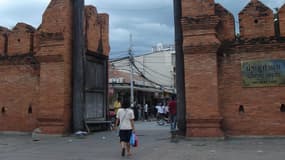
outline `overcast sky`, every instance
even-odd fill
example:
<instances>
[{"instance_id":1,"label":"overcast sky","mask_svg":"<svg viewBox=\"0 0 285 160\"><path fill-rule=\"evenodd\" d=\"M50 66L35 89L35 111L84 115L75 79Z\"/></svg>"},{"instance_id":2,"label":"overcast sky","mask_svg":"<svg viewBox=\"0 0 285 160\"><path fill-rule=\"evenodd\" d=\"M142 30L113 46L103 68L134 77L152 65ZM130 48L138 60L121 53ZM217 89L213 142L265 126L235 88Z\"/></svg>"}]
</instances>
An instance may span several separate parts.
<instances>
[{"instance_id":1,"label":"overcast sky","mask_svg":"<svg viewBox=\"0 0 285 160\"><path fill-rule=\"evenodd\" d=\"M133 40L133 47L135 55L151 51L152 46L158 43L173 44L174 42L173 6L173 0L85 0L85 4L91 4L96 6L98 11L108 13L110 16L110 35L111 57L115 57L127 55L127 51L129 46L129 35L132 34ZM11 28L18 22L24 22L32 25L37 28L41 21L41 16L50 1L51 0L0 0L0 26ZM237 17L238 12L251 0L216 0L216 3L220 3L229 10ZM260 0L265 4L273 9L277 7L280 8L285 2L285 0Z\"/></svg>"}]
</instances>

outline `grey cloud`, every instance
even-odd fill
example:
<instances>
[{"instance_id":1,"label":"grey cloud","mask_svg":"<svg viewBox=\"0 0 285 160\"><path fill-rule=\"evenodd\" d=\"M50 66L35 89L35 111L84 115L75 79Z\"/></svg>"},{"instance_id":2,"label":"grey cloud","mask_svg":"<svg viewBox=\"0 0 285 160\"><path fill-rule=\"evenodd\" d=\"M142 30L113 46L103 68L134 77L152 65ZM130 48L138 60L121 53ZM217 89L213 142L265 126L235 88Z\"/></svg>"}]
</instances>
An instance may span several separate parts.
<instances>
[{"instance_id":1,"label":"grey cloud","mask_svg":"<svg viewBox=\"0 0 285 160\"><path fill-rule=\"evenodd\" d=\"M85 4L91 4L97 7L98 13L108 13L110 16L110 35L111 55L115 55L121 51L127 51L129 44L129 34L132 33L133 37L134 51L138 54L150 51L152 46L159 42L170 43L174 42L173 6L173 0L85 0ZM8 27L12 27L18 22L25 22L36 27L41 23L41 16L50 1L50 0L21 0L16 1L10 0L0 0L0 25ZM221 4L237 17L238 14L250 0L215 0L215 2ZM285 0L260 0L272 9L277 7L280 8L285 2ZM127 53L119 53L123 55Z\"/></svg>"},{"instance_id":2,"label":"grey cloud","mask_svg":"<svg viewBox=\"0 0 285 160\"><path fill-rule=\"evenodd\" d=\"M169 43L173 43L174 36L173 11L172 1L168 0L146 0L142 1L128 0L119 0L121 1L111 0L102 1L98 0L87 0L86 3L90 3L96 6L99 12L107 12L110 16L110 28L111 32L110 36L111 50L111 54L119 51L126 50L129 46L129 34L131 33L133 36L133 47L137 54L150 51L152 46L159 42ZM118 43L122 43L119 46ZM121 42L124 41L125 43Z\"/></svg>"},{"instance_id":3,"label":"grey cloud","mask_svg":"<svg viewBox=\"0 0 285 160\"><path fill-rule=\"evenodd\" d=\"M5 0L5 2L0 2L1 6L0 7L0 25L3 26L11 28L18 22L24 22L32 25L37 28L41 21L42 14L47 6L49 0L21 0L21 2L17 1L18 2L12 1L7 1Z\"/></svg>"}]
</instances>

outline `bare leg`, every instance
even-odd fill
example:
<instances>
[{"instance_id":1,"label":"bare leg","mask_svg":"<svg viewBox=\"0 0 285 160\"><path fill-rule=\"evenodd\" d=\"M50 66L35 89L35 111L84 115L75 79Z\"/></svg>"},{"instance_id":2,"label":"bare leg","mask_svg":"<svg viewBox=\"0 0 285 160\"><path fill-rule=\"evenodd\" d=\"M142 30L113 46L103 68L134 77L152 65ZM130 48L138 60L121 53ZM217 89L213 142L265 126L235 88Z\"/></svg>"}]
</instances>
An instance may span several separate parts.
<instances>
[{"instance_id":1,"label":"bare leg","mask_svg":"<svg viewBox=\"0 0 285 160\"><path fill-rule=\"evenodd\" d=\"M121 148L124 148L125 144L123 143L126 143L122 141L120 142L121 144Z\"/></svg>"},{"instance_id":2,"label":"bare leg","mask_svg":"<svg viewBox=\"0 0 285 160\"><path fill-rule=\"evenodd\" d=\"M130 143L126 143L127 149L127 155L130 156L131 156L130 145Z\"/></svg>"},{"instance_id":3,"label":"bare leg","mask_svg":"<svg viewBox=\"0 0 285 160\"><path fill-rule=\"evenodd\" d=\"M125 142L121 141L121 147L122 151L121 155L124 156L125 156L126 144Z\"/></svg>"}]
</instances>

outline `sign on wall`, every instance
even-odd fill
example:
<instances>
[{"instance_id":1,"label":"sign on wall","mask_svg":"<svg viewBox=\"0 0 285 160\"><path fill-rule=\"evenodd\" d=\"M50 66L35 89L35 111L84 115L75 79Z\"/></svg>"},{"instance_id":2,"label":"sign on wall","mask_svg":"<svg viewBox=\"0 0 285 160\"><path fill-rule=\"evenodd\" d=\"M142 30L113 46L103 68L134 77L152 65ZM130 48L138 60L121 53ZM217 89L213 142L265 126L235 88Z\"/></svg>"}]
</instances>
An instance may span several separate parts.
<instances>
[{"instance_id":1,"label":"sign on wall","mask_svg":"<svg viewBox=\"0 0 285 160\"><path fill-rule=\"evenodd\" d=\"M241 68L243 84L243 87L259 87L272 86L276 86L285 85L285 60L281 59L277 59L275 60L260 60L242 61L241 64Z\"/></svg>"}]
</instances>

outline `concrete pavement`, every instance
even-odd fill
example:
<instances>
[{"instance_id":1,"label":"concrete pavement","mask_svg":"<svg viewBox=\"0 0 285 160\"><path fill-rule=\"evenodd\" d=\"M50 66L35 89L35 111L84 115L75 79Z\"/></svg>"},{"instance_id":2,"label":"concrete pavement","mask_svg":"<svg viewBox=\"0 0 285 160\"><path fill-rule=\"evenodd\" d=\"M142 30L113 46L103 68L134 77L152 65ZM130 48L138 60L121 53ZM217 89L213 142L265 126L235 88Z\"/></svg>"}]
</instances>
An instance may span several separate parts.
<instances>
[{"instance_id":1,"label":"concrete pavement","mask_svg":"<svg viewBox=\"0 0 285 160\"><path fill-rule=\"evenodd\" d=\"M115 131L96 132L83 138L79 138L74 136L59 137L53 136L41 136L39 141L33 141L31 135L7 135L0 134L0 160L119 160L123 159L146 160L268 160L272 159L277 160L284 160L285 154L285 139L274 138L266 139L248 139L214 140L191 140L179 139L176 143L170 142L169 126L159 126L154 122L136 122L136 127L139 138L139 147L133 149L133 157L120 157L120 150L119 139Z\"/></svg>"}]
</instances>

